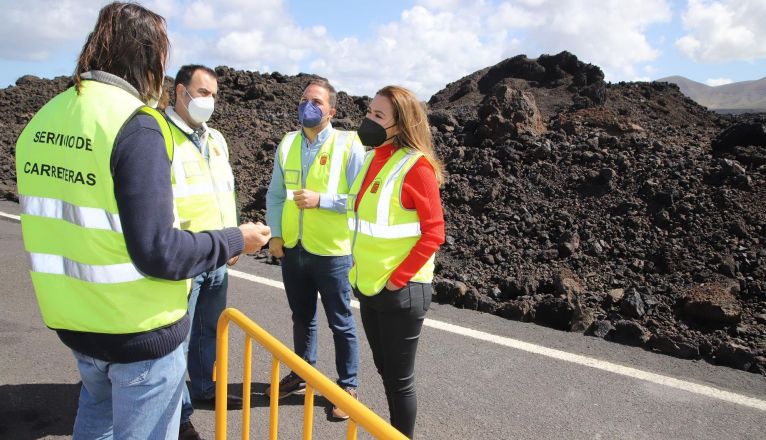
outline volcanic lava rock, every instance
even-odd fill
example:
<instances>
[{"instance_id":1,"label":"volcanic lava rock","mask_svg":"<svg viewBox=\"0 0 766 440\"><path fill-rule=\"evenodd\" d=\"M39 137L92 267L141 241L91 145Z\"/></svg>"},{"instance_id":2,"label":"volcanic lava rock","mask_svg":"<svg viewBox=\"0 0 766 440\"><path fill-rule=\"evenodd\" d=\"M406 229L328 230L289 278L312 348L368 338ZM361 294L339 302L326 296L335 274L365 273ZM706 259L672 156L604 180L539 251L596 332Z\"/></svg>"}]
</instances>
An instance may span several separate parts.
<instances>
[{"instance_id":1,"label":"volcanic lava rock","mask_svg":"<svg viewBox=\"0 0 766 440\"><path fill-rule=\"evenodd\" d=\"M760 116L753 121L738 123L726 129L713 140L712 145L713 152L719 155L728 156L735 158L743 164L755 166L761 166L766 164L766 117Z\"/></svg>"},{"instance_id":2,"label":"volcanic lava rock","mask_svg":"<svg viewBox=\"0 0 766 440\"><path fill-rule=\"evenodd\" d=\"M616 329L610 320L597 320L592 324L586 332L587 335L593 336L601 338L606 338Z\"/></svg>"},{"instance_id":3,"label":"volcanic lava rock","mask_svg":"<svg viewBox=\"0 0 766 440\"><path fill-rule=\"evenodd\" d=\"M766 350L759 345L766 333L766 259L766 158L764 136L765 115L720 116L705 109L681 94L677 86L665 83L606 83L601 70L566 52L531 59L520 54L450 83L428 101L435 149L448 171L442 191L448 239L436 256L435 300L514 319L590 334L682 357L699 357L751 371L766 371ZM265 197L277 145L285 132L298 129L296 111L301 91L314 75L247 72L218 66L220 97L210 124L222 131L228 140L243 220L264 220ZM14 143L23 126L44 103L71 83L65 76L50 80L23 76L15 85L0 92L0 196L16 201ZM339 93L334 127L353 130L361 122L370 98ZM721 286L717 294L705 289L717 283Z\"/></svg>"},{"instance_id":4,"label":"volcanic lava rock","mask_svg":"<svg viewBox=\"0 0 766 440\"><path fill-rule=\"evenodd\" d=\"M646 306L640 294L632 288L631 291L623 297L620 303L620 310L625 316L635 318L640 318L645 315Z\"/></svg>"},{"instance_id":5,"label":"volcanic lava rock","mask_svg":"<svg viewBox=\"0 0 766 440\"><path fill-rule=\"evenodd\" d=\"M655 351L681 358L690 359L698 358L700 355L698 347L683 340L679 340L679 336L670 336L663 334L656 334L651 336L647 343L647 347Z\"/></svg>"},{"instance_id":6,"label":"volcanic lava rock","mask_svg":"<svg viewBox=\"0 0 766 440\"><path fill-rule=\"evenodd\" d=\"M683 309L684 313L692 319L700 323L710 325L719 325L736 323L740 321L741 317L741 307L731 290L738 289L738 286L724 283L709 283L696 286L690 290L685 298Z\"/></svg>"},{"instance_id":7,"label":"volcanic lava rock","mask_svg":"<svg viewBox=\"0 0 766 440\"><path fill-rule=\"evenodd\" d=\"M635 321L625 320L618 320L615 324L615 330L610 333L612 340L629 345L642 346L650 337L650 333L641 325Z\"/></svg>"},{"instance_id":8,"label":"volcanic lava rock","mask_svg":"<svg viewBox=\"0 0 766 440\"><path fill-rule=\"evenodd\" d=\"M729 342L721 345L714 354L715 359L718 364L725 365L744 370L751 370L755 365L755 357L748 347Z\"/></svg>"}]
</instances>

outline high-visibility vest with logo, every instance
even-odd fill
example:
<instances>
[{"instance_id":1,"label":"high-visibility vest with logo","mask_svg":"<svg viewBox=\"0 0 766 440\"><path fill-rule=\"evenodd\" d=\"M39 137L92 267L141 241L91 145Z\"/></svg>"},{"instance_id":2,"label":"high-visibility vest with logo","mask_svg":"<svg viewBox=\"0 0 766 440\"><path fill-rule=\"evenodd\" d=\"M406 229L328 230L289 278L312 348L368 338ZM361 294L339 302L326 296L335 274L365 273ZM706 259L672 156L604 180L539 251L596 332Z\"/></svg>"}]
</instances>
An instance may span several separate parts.
<instances>
[{"instance_id":1,"label":"high-visibility vest with logo","mask_svg":"<svg viewBox=\"0 0 766 440\"><path fill-rule=\"evenodd\" d=\"M31 260L31 276L41 313L46 325L52 329L111 334L123 334L149 331L177 322L187 313L188 280L172 281L149 277L135 267L127 251L114 191L110 162L115 140L123 125L137 112L149 114L157 120L165 138L168 156L172 159L172 138L164 117L121 88L96 81L82 81L79 95L73 87L53 98L32 119L22 132L16 144L16 166L19 197L22 210L21 221L24 243Z\"/></svg>"},{"instance_id":2,"label":"high-visibility vest with logo","mask_svg":"<svg viewBox=\"0 0 766 440\"><path fill-rule=\"evenodd\" d=\"M353 232L352 247L353 265L349 274L350 284L368 297L377 294L383 289L393 272L406 258L421 236L420 220L416 210L404 208L401 202L402 187L406 174L423 154L411 148L399 148L385 164L363 194L358 195L374 155L374 151L368 152L363 167L352 186L348 200L348 226ZM431 257L412 278L412 282L430 283L433 279L434 265L434 256ZM357 197L361 197L358 208L354 209Z\"/></svg>"},{"instance_id":3,"label":"high-visibility vest with logo","mask_svg":"<svg viewBox=\"0 0 766 440\"><path fill-rule=\"evenodd\" d=\"M199 150L180 128L170 123L175 145L171 180L181 228L195 232L233 227L237 226L234 178L229 162L229 156L225 142L219 133L210 130L207 134L207 142L210 159L206 160Z\"/></svg>"},{"instance_id":4,"label":"high-visibility vest with logo","mask_svg":"<svg viewBox=\"0 0 766 440\"><path fill-rule=\"evenodd\" d=\"M304 248L315 255L330 256L342 256L351 254L350 235L347 225L346 214L331 210L318 208L306 209L298 209L293 199L294 192L302 189L302 135L299 130L285 135L278 148L278 156L281 162L287 195L283 210L281 223L283 239L286 247L293 248L299 240ZM349 186L346 176L347 166L353 142L357 137L355 132L334 130L320 148L308 170L305 188L320 193L333 194L348 194Z\"/></svg>"}]
</instances>

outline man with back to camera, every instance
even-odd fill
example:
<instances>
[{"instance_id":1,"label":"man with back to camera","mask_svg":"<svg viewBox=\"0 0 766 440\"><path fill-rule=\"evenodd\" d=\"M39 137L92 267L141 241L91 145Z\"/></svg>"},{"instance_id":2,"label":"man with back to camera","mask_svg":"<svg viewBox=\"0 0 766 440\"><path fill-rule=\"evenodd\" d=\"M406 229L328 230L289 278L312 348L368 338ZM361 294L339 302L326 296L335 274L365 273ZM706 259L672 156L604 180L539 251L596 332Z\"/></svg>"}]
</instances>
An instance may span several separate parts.
<instances>
[{"instance_id":1,"label":"man with back to camera","mask_svg":"<svg viewBox=\"0 0 766 440\"><path fill-rule=\"evenodd\" d=\"M208 126L207 122L212 115L218 93L217 75L215 71L202 65L183 65L175 77L175 105L166 108L165 113L170 125L175 148L171 166L173 190L182 229L197 232L238 225L238 216L233 173L230 167L228 145L220 132ZM204 272L193 279L189 297L189 315L192 321L190 334L184 343L187 354L190 387L184 387L179 440L195 440L200 438L191 422L193 404L214 407L215 385L212 379L216 352L216 339L217 321L226 306L228 278L227 267L236 264L237 255L224 264L210 271ZM228 409L241 407L241 400L235 396L229 395Z\"/></svg>"},{"instance_id":2,"label":"man with back to camera","mask_svg":"<svg viewBox=\"0 0 766 440\"><path fill-rule=\"evenodd\" d=\"M317 338L317 292L319 292L329 325L333 334L338 385L356 398L358 359L358 342L355 322L350 308L351 292L348 275L351 265L351 247L346 212L346 204L349 189L361 167L364 159L364 149L355 132L335 130L329 122L336 113L337 94L333 86L325 79L313 79L304 89L298 109L298 121L303 128L286 134L277 148L272 176L266 198L267 210L266 219L274 234L269 244L270 253L281 260L282 274L289 305L292 311L294 351L311 365L316 364ZM305 393L305 382L291 371L279 383L279 397ZM347 419L348 415L334 406L331 415L337 419Z\"/></svg>"},{"instance_id":3,"label":"man with back to camera","mask_svg":"<svg viewBox=\"0 0 766 440\"><path fill-rule=\"evenodd\" d=\"M74 75L75 85L51 99L30 121L16 142L16 162L23 240L31 262L30 273L43 320L73 352L82 382L73 434L74 439L111 438L178 439L185 361L182 345L190 326L187 310L189 278L218 266L243 252L251 253L263 246L270 237L268 226L249 224L197 233L179 230L170 178L173 144L167 120L154 109L161 96L169 45L164 18L136 4L115 2L104 6L80 53ZM41 132L86 139L87 149L53 148Z\"/></svg>"}]
</instances>

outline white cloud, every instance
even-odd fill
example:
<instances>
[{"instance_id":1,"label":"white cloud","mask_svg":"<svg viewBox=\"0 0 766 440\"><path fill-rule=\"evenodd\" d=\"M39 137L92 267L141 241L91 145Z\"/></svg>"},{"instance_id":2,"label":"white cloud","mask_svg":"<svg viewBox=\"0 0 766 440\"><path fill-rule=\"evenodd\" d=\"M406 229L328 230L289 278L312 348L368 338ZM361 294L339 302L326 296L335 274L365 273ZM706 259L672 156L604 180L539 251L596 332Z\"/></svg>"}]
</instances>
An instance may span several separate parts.
<instances>
[{"instance_id":1,"label":"white cloud","mask_svg":"<svg viewBox=\"0 0 766 440\"><path fill-rule=\"evenodd\" d=\"M214 6L210 3L197 1L188 6L188 8L184 11L183 20L184 26L190 29L213 29L219 27L223 21L221 18L216 16Z\"/></svg>"},{"instance_id":2,"label":"white cloud","mask_svg":"<svg viewBox=\"0 0 766 440\"><path fill-rule=\"evenodd\" d=\"M517 6L510 3L501 3L498 7L488 18L488 22L491 30L499 31L511 28L531 28L540 26L545 23L545 18L544 14L529 9L522 6Z\"/></svg>"},{"instance_id":3,"label":"white cloud","mask_svg":"<svg viewBox=\"0 0 766 440\"><path fill-rule=\"evenodd\" d=\"M326 76L341 89L353 94L371 94L386 84L399 84L410 87L424 100L453 80L523 52L531 57L568 50L584 61L600 65L610 81L640 79L650 72L646 66L658 57L660 51L649 42L645 32L652 25L669 21L671 12L666 0L523 0L498 2L487 0L419 0L393 21L378 24L367 36L331 36L320 16L311 26L297 24L283 0L144 0L145 5L168 18L172 45L170 69L191 62L228 65L234 68L295 74L302 71ZM46 58L61 39L81 40L95 20L98 5L80 6L91 2L39 0L16 8L18 26L0 30L0 41L15 42L17 35L30 35L26 57ZM76 16L69 19L60 13L47 16L43 13L59 4ZM39 27L58 31L50 36L29 29L41 17L46 26ZM20 44L0 43L0 57L13 50Z\"/></svg>"},{"instance_id":4,"label":"white cloud","mask_svg":"<svg viewBox=\"0 0 766 440\"><path fill-rule=\"evenodd\" d=\"M336 39L323 33L300 27L288 16L282 3L275 1L260 5L259 13L264 16L282 18L263 21L261 26L250 26L245 29L232 21L229 30L222 28L214 48L218 57L225 63L241 67L258 66L260 70L276 69L289 74L297 73L300 68L328 77L341 88L355 94L371 94L385 84L395 83L408 86L425 99L448 83L472 72L523 52L532 57L545 53L553 54L567 49L585 61L601 65L610 80L625 80L641 77L637 72L643 64L658 58L659 52L646 40L645 31L649 26L670 20L670 9L665 0L531 0L495 3L482 0L420 0L413 7L403 11L398 20L379 25L368 39L355 37ZM223 1L215 8L219 16L224 17L235 2ZM281 34L280 29L290 30Z\"/></svg>"},{"instance_id":5,"label":"white cloud","mask_svg":"<svg viewBox=\"0 0 766 440\"><path fill-rule=\"evenodd\" d=\"M502 59L503 46L495 42L480 39L482 22L476 16L460 8L448 10L430 10L418 5L402 13L399 21L385 24L377 29L373 38L367 41L347 39L332 45L324 57L314 60L311 67L331 78L338 78L338 86L356 93L370 95L383 86L389 84L399 84L410 88L424 99L458 78L480 68L496 63Z\"/></svg>"},{"instance_id":6,"label":"white cloud","mask_svg":"<svg viewBox=\"0 0 766 440\"><path fill-rule=\"evenodd\" d=\"M654 60L660 55L659 51L650 44L645 34L646 30L654 24L668 22L671 18L671 12L666 0L624 1L575 0L551 1L541 5L540 10L547 15L545 26L537 27L529 36L529 41L537 41L543 51L556 52L560 50L569 50L583 60L599 65L605 72L607 79L614 81L629 79L636 76L638 64Z\"/></svg>"},{"instance_id":7,"label":"white cloud","mask_svg":"<svg viewBox=\"0 0 766 440\"><path fill-rule=\"evenodd\" d=\"M74 0L36 0L3 4L3 26L0 26L0 58L27 61L39 61L47 59L56 51L63 47L83 44L95 21L100 5Z\"/></svg>"},{"instance_id":8,"label":"white cloud","mask_svg":"<svg viewBox=\"0 0 766 440\"><path fill-rule=\"evenodd\" d=\"M278 28L281 24L292 21L287 15L283 0L219 0L215 1L207 0L197 0L188 5L183 14L183 24L190 29L214 29L238 31L267 28L271 29Z\"/></svg>"},{"instance_id":9,"label":"white cloud","mask_svg":"<svg viewBox=\"0 0 766 440\"><path fill-rule=\"evenodd\" d=\"M112 0L87 1L71 0L29 0L22 2L3 2L4 22L0 29L0 59L43 62L66 50L79 50L94 27L100 8ZM177 0L144 0L139 3L166 18L172 17L180 8Z\"/></svg>"},{"instance_id":10,"label":"white cloud","mask_svg":"<svg viewBox=\"0 0 766 440\"><path fill-rule=\"evenodd\" d=\"M722 0L718 1L700 0L689 0L686 10L683 14L683 23L687 34L676 40L676 47L683 53L696 61L711 62L719 62L735 60L754 60L766 58L766 3L762 0Z\"/></svg>"},{"instance_id":11,"label":"white cloud","mask_svg":"<svg viewBox=\"0 0 766 440\"><path fill-rule=\"evenodd\" d=\"M728 78L709 78L704 82L708 85L714 87L733 83L734 82L732 79Z\"/></svg>"},{"instance_id":12,"label":"white cloud","mask_svg":"<svg viewBox=\"0 0 766 440\"><path fill-rule=\"evenodd\" d=\"M192 63L209 63L205 58L200 57L200 54L208 53L214 50L211 46L212 42L200 36L192 34L180 34L174 30L169 30L169 37L171 44L169 58L169 62L166 68L166 75L174 76L181 65Z\"/></svg>"},{"instance_id":13,"label":"white cloud","mask_svg":"<svg viewBox=\"0 0 766 440\"><path fill-rule=\"evenodd\" d=\"M180 0L139 0L138 3L150 10L162 16L166 19L174 18L182 8L180 4ZM101 0L104 4L109 2L109 0Z\"/></svg>"},{"instance_id":14,"label":"white cloud","mask_svg":"<svg viewBox=\"0 0 766 440\"><path fill-rule=\"evenodd\" d=\"M287 25L269 30L233 31L228 33L216 41L215 48L216 55L226 62L238 66L244 66L249 69L265 71L277 71L288 74L298 74L302 64L311 56L321 51L323 45L328 43L325 29L321 27L302 29L292 25Z\"/></svg>"},{"instance_id":15,"label":"white cloud","mask_svg":"<svg viewBox=\"0 0 766 440\"><path fill-rule=\"evenodd\" d=\"M326 29L322 26L303 28L297 25L287 12L283 0L220 0L215 1L195 1L180 9L180 27L173 34L172 39L174 50L171 64L175 67L188 63L225 64L236 68L261 71L278 71L285 74L298 74L310 59L332 43L327 37ZM196 43L194 50L177 49L188 44L190 39Z\"/></svg>"}]
</instances>

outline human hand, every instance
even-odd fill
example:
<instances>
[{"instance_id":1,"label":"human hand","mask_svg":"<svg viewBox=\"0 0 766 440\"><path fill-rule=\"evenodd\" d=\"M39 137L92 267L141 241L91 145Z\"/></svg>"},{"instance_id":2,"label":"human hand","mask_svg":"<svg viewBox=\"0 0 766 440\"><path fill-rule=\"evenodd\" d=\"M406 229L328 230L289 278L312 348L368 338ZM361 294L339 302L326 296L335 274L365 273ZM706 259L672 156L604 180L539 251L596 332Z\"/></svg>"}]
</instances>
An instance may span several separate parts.
<instances>
[{"instance_id":1,"label":"human hand","mask_svg":"<svg viewBox=\"0 0 766 440\"><path fill-rule=\"evenodd\" d=\"M236 264L239 258L239 256L235 256L233 257L227 261L227 265L229 266L232 266Z\"/></svg>"},{"instance_id":2,"label":"human hand","mask_svg":"<svg viewBox=\"0 0 766 440\"><path fill-rule=\"evenodd\" d=\"M272 256L279 259L284 257L284 240L280 237L273 237L269 242L269 251Z\"/></svg>"},{"instance_id":3,"label":"human hand","mask_svg":"<svg viewBox=\"0 0 766 440\"><path fill-rule=\"evenodd\" d=\"M240 231L243 233L245 244L243 252L247 254L252 253L260 249L268 242L271 237L271 232L269 227L260 222L256 223L249 222L239 226Z\"/></svg>"},{"instance_id":4,"label":"human hand","mask_svg":"<svg viewBox=\"0 0 766 440\"><path fill-rule=\"evenodd\" d=\"M294 192L293 199L296 204L297 208L304 209L315 208L319 206L320 198L320 194L316 192L306 189L302 189Z\"/></svg>"},{"instance_id":5,"label":"human hand","mask_svg":"<svg viewBox=\"0 0 766 440\"><path fill-rule=\"evenodd\" d=\"M400 289L401 288L395 285L389 280L388 280L386 284L385 289L389 290L390 291L395 291Z\"/></svg>"}]
</instances>

